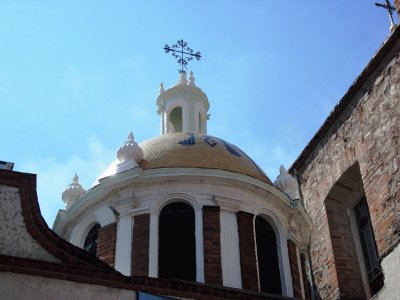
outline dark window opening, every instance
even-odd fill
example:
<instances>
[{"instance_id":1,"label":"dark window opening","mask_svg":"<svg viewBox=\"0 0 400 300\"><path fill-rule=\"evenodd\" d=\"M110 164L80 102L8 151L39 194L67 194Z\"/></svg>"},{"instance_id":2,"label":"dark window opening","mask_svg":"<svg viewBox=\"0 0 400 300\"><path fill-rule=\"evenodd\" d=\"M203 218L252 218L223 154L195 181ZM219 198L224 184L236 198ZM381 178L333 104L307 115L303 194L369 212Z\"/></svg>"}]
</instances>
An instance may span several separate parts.
<instances>
[{"instance_id":1,"label":"dark window opening","mask_svg":"<svg viewBox=\"0 0 400 300\"><path fill-rule=\"evenodd\" d=\"M181 202L178 202L169 204L162 209L159 218L159 267L158 274L159 278L174 279L180 279L192 281L196 281L196 266L195 233L195 216L193 208L189 205Z\"/></svg>"},{"instance_id":2,"label":"dark window opening","mask_svg":"<svg viewBox=\"0 0 400 300\"><path fill-rule=\"evenodd\" d=\"M84 250L85 250L91 254L96 255L97 249L97 241L99 230L102 227L98 224L96 224L96 225L92 227L87 236L85 240L84 246Z\"/></svg>"},{"instance_id":3,"label":"dark window opening","mask_svg":"<svg viewBox=\"0 0 400 300\"><path fill-rule=\"evenodd\" d=\"M374 235L372 228L369 212L368 205L365 196L358 204L355 208L359 233L361 247L362 249L366 271L371 292L372 295L376 294L384 285L384 279L377 252L376 247Z\"/></svg>"},{"instance_id":4,"label":"dark window opening","mask_svg":"<svg viewBox=\"0 0 400 300\"><path fill-rule=\"evenodd\" d=\"M264 218L257 216L255 220L255 225L257 249L258 265L259 273L260 291L275 294L282 295L282 290L279 266L279 262L276 238L275 232L270 224Z\"/></svg>"},{"instance_id":5,"label":"dark window opening","mask_svg":"<svg viewBox=\"0 0 400 300\"><path fill-rule=\"evenodd\" d=\"M183 130L183 122L182 111L182 107L176 107L171 111L169 116L170 124L170 128L169 133L182 132Z\"/></svg>"}]
</instances>

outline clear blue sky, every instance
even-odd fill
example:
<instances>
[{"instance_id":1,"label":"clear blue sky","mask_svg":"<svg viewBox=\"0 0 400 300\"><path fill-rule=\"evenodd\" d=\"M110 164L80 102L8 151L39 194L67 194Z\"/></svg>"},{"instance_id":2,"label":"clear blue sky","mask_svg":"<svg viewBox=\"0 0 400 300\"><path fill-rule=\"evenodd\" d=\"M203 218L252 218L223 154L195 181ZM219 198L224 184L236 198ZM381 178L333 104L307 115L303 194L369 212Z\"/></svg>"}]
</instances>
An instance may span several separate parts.
<instances>
[{"instance_id":1,"label":"clear blue sky","mask_svg":"<svg viewBox=\"0 0 400 300\"><path fill-rule=\"evenodd\" d=\"M276 178L280 164L290 166L356 77L362 70L389 34L389 19L385 11L374 6L374 0L296 1L248 0L163 1L0 1L0 101L2 114L0 120L0 160L15 162L15 171L36 173L38 177L38 195L43 215L51 227L58 209L65 207L60 196L76 171L85 189L90 188L95 179L115 157L115 152L132 130L137 142L159 135L159 122L155 102L161 80L168 88L178 80L178 66L170 55L165 54L162 49L165 43L171 44L182 38L195 50L201 51L203 60L190 63L189 68L194 72L197 85L209 96L211 119L208 124L209 134L220 137L240 147L262 167L272 180Z\"/></svg>"}]
</instances>

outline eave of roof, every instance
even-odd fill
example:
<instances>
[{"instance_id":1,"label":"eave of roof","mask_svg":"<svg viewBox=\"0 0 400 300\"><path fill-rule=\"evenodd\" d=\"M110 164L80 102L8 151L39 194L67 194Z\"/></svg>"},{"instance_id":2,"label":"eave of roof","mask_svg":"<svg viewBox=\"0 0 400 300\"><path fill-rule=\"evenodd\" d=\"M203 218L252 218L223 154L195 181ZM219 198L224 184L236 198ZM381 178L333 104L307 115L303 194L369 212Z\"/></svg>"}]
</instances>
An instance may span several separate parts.
<instances>
[{"instance_id":1,"label":"eave of roof","mask_svg":"<svg viewBox=\"0 0 400 300\"><path fill-rule=\"evenodd\" d=\"M289 170L290 173L292 173L300 168L316 146L329 130L334 123L352 100L353 96L355 95L386 56L399 39L400 35L400 26L397 27L382 45L358 77L357 77L348 90L331 112L313 137L293 163Z\"/></svg>"}]
</instances>

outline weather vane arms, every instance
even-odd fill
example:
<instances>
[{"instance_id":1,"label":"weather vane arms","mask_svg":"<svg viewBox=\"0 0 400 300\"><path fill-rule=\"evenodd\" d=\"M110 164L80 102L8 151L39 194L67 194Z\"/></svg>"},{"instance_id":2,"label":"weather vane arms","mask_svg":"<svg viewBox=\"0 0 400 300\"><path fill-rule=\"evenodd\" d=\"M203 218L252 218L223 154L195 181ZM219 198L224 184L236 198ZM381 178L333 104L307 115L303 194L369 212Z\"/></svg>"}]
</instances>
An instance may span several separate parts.
<instances>
[{"instance_id":1,"label":"weather vane arms","mask_svg":"<svg viewBox=\"0 0 400 300\"><path fill-rule=\"evenodd\" d=\"M186 73L185 69L187 69L187 65L189 61L193 60L193 58L200 60L201 56L200 52L198 51L196 52L188 46L187 42L183 41L183 39L177 41L177 43L171 46L167 45L166 43L164 47L165 53L167 53L171 52L172 56L177 59L178 64L180 64L181 68L179 69L179 73Z\"/></svg>"},{"instance_id":2,"label":"weather vane arms","mask_svg":"<svg viewBox=\"0 0 400 300\"><path fill-rule=\"evenodd\" d=\"M393 11L394 11L397 9L393 6L392 6L389 0L385 0L385 3L376 3L374 4L378 7L384 8L388 12L391 26L390 29L393 31L395 29L396 25L394 24L393 15Z\"/></svg>"}]
</instances>

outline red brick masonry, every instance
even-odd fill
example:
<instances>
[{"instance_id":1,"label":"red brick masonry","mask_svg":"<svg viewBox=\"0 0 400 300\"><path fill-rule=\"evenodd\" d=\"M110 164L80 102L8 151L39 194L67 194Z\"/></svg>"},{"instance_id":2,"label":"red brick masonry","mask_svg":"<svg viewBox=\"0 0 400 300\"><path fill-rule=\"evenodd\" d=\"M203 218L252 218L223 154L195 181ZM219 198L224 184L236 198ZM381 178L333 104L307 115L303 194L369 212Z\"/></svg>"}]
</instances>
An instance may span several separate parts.
<instances>
[{"instance_id":1,"label":"red brick masonry","mask_svg":"<svg viewBox=\"0 0 400 300\"><path fill-rule=\"evenodd\" d=\"M203 206L203 234L204 256L204 267L205 283L213 285L222 285L222 278L221 255L220 232L220 210L218 206Z\"/></svg>"},{"instance_id":2,"label":"red brick masonry","mask_svg":"<svg viewBox=\"0 0 400 300\"><path fill-rule=\"evenodd\" d=\"M116 241L117 227L117 223L113 223L100 228L97 241L97 256L104 262L113 268L115 265L115 255Z\"/></svg>"},{"instance_id":3,"label":"red brick masonry","mask_svg":"<svg viewBox=\"0 0 400 300\"><path fill-rule=\"evenodd\" d=\"M241 211L237 213L238 228L239 234L239 245L241 266L242 284L243 288L248 289L255 290L259 290L258 281L258 276L257 269L255 244L253 224L255 215Z\"/></svg>"},{"instance_id":4,"label":"red brick masonry","mask_svg":"<svg viewBox=\"0 0 400 300\"><path fill-rule=\"evenodd\" d=\"M144 215L135 216L134 219L133 237L132 258L132 274L139 276L148 276L149 268L148 270L149 262L149 242L150 220L150 214L142 214Z\"/></svg>"}]
</instances>

